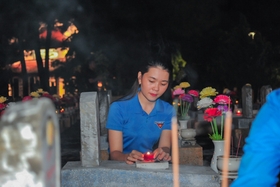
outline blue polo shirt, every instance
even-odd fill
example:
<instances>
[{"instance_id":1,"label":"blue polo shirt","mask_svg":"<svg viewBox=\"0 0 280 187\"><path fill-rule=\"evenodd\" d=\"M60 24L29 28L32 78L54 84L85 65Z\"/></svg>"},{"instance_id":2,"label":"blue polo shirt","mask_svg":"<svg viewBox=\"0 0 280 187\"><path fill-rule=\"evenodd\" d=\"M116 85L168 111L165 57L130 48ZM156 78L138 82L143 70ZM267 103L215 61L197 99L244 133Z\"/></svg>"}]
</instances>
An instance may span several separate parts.
<instances>
[{"instance_id":1,"label":"blue polo shirt","mask_svg":"<svg viewBox=\"0 0 280 187\"><path fill-rule=\"evenodd\" d=\"M113 102L110 107L108 116L107 121L106 128L112 130L121 131L123 134L123 153L130 153L133 149L143 153L149 151L153 151L154 144L156 144L160 137L162 130L171 130L171 120L174 113L175 115L174 108L170 104L162 100L157 99L155 105L153 109L149 115L143 110L141 106L138 97L138 93L134 97L129 100L119 101Z\"/></svg>"},{"instance_id":2,"label":"blue polo shirt","mask_svg":"<svg viewBox=\"0 0 280 187\"><path fill-rule=\"evenodd\" d=\"M231 187L271 187L276 186L278 180L278 175L280 171L280 88L271 92L266 98L266 103L262 106L253 122L250 130L249 135L246 139L246 143L243 149L244 151L238 172L238 176L236 180L231 184Z\"/></svg>"}]
</instances>

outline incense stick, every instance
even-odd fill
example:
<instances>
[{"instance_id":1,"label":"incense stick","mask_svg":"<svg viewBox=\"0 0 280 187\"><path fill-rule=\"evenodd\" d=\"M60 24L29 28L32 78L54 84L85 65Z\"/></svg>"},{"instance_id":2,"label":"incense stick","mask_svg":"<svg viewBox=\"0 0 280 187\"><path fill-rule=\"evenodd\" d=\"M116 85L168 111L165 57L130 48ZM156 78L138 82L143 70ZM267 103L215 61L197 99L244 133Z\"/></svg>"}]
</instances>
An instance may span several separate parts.
<instances>
[{"instance_id":1,"label":"incense stick","mask_svg":"<svg viewBox=\"0 0 280 187\"><path fill-rule=\"evenodd\" d=\"M238 140L238 145L236 155L237 158L239 150L241 141L242 133L240 133L239 142Z\"/></svg>"},{"instance_id":2,"label":"incense stick","mask_svg":"<svg viewBox=\"0 0 280 187\"><path fill-rule=\"evenodd\" d=\"M174 187L179 187L179 156L178 151L179 153L178 146L178 130L177 117L173 117L172 120L172 157L173 175L173 181Z\"/></svg>"},{"instance_id":3,"label":"incense stick","mask_svg":"<svg viewBox=\"0 0 280 187\"><path fill-rule=\"evenodd\" d=\"M231 152L232 156L234 154L233 147L234 147L233 136L231 136L231 150L232 148Z\"/></svg>"},{"instance_id":4,"label":"incense stick","mask_svg":"<svg viewBox=\"0 0 280 187\"><path fill-rule=\"evenodd\" d=\"M175 114L173 118L172 116L172 134L171 132L172 139L172 158L173 176L173 186L175 187L179 187L179 160L178 135L178 125L177 116L178 104L178 100L179 99L175 98L173 108L174 106Z\"/></svg>"},{"instance_id":5,"label":"incense stick","mask_svg":"<svg viewBox=\"0 0 280 187\"><path fill-rule=\"evenodd\" d=\"M228 110L228 111L231 110L230 107L231 100L229 95L228 97L229 97Z\"/></svg>"},{"instance_id":6,"label":"incense stick","mask_svg":"<svg viewBox=\"0 0 280 187\"><path fill-rule=\"evenodd\" d=\"M224 147L224 154L222 174L222 187L228 187L228 163L229 159L230 145L231 129L232 123L232 115L231 111L228 110L226 113L225 126L224 138L225 142Z\"/></svg>"}]
</instances>

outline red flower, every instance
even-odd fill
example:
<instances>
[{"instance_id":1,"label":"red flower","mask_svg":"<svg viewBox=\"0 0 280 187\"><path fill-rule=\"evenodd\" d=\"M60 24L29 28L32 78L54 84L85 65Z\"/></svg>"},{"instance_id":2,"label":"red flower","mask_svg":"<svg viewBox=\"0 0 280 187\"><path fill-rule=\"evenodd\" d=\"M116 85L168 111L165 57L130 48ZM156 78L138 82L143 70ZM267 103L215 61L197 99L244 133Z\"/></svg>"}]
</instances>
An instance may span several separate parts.
<instances>
[{"instance_id":1,"label":"red flower","mask_svg":"<svg viewBox=\"0 0 280 187\"><path fill-rule=\"evenodd\" d=\"M204 117L205 122L206 121L210 122L214 119L208 115L204 114L203 119Z\"/></svg>"},{"instance_id":2,"label":"red flower","mask_svg":"<svg viewBox=\"0 0 280 187\"><path fill-rule=\"evenodd\" d=\"M207 108L204 113L204 120L211 122L213 118L223 115L221 114L223 113L216 108Z\"/></svg>"},{"instance_id":3,"label":"red flower","mask_svg":"<svg viewBox=\"0 0 280 187\"><path fill-rule=\"evenodd\" d=\"M5 109L7 105L8 104L2 103L0 103L0 110Z\"/></svg>"},{"instance_id":4,"label":"red flower","mask_svg":"<svg viewBox=\"0 0 280 187\"><path fill-rule=\"evenodd\" d=\"M26 96L24 97L23 97L22 101L26 101L31 100L34 98L31 96Z\"/></svg>"}]
</instances>

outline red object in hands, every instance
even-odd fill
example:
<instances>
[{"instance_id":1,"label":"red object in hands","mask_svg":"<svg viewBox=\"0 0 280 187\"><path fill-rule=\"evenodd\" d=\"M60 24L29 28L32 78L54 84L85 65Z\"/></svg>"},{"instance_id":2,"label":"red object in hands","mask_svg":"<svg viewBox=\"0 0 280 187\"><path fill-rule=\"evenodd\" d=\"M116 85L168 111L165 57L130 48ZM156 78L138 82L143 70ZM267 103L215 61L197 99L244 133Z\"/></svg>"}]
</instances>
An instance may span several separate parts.
<instances>
[{"instance_id":1,"label":"red object in hands","mask_svg":"<svg viewBox=\"0 0 280 187\"><path fill-rule=\"evenodd\" d=\"M149 152L148 152L144 154L144 161L153 161L154 159L154 154Z\"/></svg>"}]
</instances>

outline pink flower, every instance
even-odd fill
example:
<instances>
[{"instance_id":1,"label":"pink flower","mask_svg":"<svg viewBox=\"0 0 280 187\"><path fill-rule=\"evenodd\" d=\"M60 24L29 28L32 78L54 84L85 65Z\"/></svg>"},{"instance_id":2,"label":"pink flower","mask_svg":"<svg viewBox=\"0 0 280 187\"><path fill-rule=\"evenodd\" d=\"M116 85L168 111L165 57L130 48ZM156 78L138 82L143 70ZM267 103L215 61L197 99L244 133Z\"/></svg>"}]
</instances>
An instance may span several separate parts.
<instances>
[{"instance_id":1,"label":"pink flower","mask_svg":"<svg viewBox=\"0 0 280 187\"><path fill-rule=\"evenodd\" d=\"M199 96L199 92L195 90L189 90L188 93L189 94L195 97L198 97Z\"/></svg>"},{"instance_id":2,"label":"pink flower","mask_svg":"<svg viewBox=\"0 0 280 187\"><path fill-rule=\"evenodd\" d=\"M185 93L185 92L182 88L178 88L173 91L173 95L180 95Z\"/></svg>"},{"instance_id":3,"label":"pink flower","mask_svg":"<svg viewBox=\"0 0 280 187\"><path fill-rule=\"evenodd\" d=\"M221 104L229 104L231 101L229 96L223 95L219 95L214 98L214 103Z\"/></svg>"}]
</instances>

